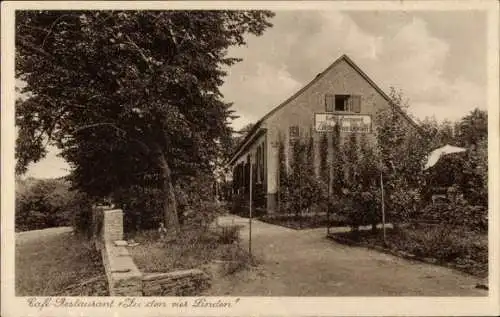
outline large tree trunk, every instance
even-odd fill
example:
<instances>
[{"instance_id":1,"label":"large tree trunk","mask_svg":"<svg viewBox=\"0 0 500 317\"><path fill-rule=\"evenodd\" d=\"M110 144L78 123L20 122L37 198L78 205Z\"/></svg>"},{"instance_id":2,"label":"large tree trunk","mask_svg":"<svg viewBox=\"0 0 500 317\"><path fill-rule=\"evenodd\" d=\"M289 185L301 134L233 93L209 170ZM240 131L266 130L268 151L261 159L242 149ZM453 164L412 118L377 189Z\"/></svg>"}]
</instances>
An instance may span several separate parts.
<instances>
[{"instance_id":1,"label":"large tree trunk","mask_svg":"<svg viewBox=\"0 0 500 317\"><path fill-rule=\"evenodd\" d=\"M170 231L174 231L177 236L180 232L180 228L177 211L177 205L173 186L171 176L171 171L165 158L162 154L160 157L161 166L163 181L164 209L164 219L165 227Z\"/></svg>"}]
</instances>

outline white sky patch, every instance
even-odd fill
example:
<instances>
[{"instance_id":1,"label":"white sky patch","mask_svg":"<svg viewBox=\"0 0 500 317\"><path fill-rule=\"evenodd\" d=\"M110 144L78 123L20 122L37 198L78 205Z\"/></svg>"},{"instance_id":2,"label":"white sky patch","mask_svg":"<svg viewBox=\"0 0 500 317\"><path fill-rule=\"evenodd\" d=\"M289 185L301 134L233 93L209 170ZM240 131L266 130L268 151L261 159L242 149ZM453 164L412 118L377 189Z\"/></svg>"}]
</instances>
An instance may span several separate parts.
<instances>
[{"instance_id":1,"label":"white sky patch","mask_svg":"<svg viewBox=\"0 0 500 317\"><path fill-rule=\"evenodd\" d=\"M27 177L42 178L55 178L64 176L68 175L70 171L70 167L68 163L62 158L58 156L59 150L55 147L49 145L47 156L39 162L34 164L30 165L27 172L25 176Z\"/></svg>"},{"instance_id":2,"label":"white sky patch","mask_svg":"<svg viewBox=\"0 0 500 317\"><path fill-rule=\"evenodd\" d=\"M233 127L238 130L247 124L256 122L265 114L267 109L271 109L297 90L301 88L301 84L292 78L283 65L272 65L267 63L257 62L253 70L254 74L242 74L239 76L235 76L233 80L227 82L222 89L225 98L235 101L234 109L241 117L237 119L233 122ZM237 65L234 69L238 70Z\"/></svg>"},{"instance_id":3,"label":"white sky patch","mask_svg":"<svg viewBox=\"0 0 500 317\"><path fill-rule=\"evenodd\" d=\"M403 90L410 103L410 111L418 117L434 116L439 120L458 120L477 106L486 110L485 88L464 77L449 79L444 76L444 65L450 53L450 47L445 41L432 36L423 20L414 18L412 22L406 25L392 38L386 38L380 57L381 63L366 65L372 69L382 87L387 90L389 85Z\"/></svg>"}]
</instances>

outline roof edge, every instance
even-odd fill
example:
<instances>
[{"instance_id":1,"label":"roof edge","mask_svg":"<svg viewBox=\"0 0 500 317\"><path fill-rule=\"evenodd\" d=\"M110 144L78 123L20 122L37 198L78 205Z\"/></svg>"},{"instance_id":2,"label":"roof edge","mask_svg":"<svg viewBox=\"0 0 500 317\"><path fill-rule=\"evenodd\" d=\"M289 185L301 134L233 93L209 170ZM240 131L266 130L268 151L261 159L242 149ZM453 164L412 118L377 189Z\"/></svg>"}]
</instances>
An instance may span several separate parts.
<instances>
[{"instance_id":1,"label":"roof edge","mask_svg":"<svg viewBox=\"0 0 500 317\"><path fill-rule=\"evenodd\" d=\"M335 66L341 61L344 60L374 88L382 97L406 119L411 125L417 129L420 134L425 134L423 130L407 113L402 110L400 106L396 105L388 95L349 57L345 54L343 54L307 84L291 96L272 109L259 120L249 132L233 153L229 161L229 165L234 161L236 156L241 151L243 147L257 131L265 120L298 96L315 83L321 79Z\"/></svg>"},{"instance_id":2,"label":"roof edge","mask_svg":"<svg viewBox=\"0 0 500 317\"><path fill-rule=\"evenodd\" d=\"M228 159L227 165L231 165L236 159L243 150L248 146L252 144L252 142L264 133L265 133L267 129L257 127L254 132L254 128L250 131L242 142L241 142L236 150L229 160Z\"/></svg>"},{"instance_id":3,"label":"roof edge","mask_svg":"<svg viewBox=\"0 0 500 317\"><path fill-rule=\"evenodd\" d=\"M399 113L412 125L421 133L423 133L422 129L406 112L402 110L400 106L394 103L392 99L369 77L363 70L359 68L355 62L346 55L345 54L341 57L352 67L385 99L391 106L398 110Z\"/></svg>"},{"instance_id":4,"label":"roof edge","mask_svg":"<svg viewBox=\"0 0 500 317\"><path fill-rule=\"evenodd\" d=\"M333 63L320 73L313 79L307 84L296 92L291 96L277 106L272 109L259 120L249 132L245 138L231 156L230 162L234 161L234 156L240 152L242 146L246 143L248 138L259 128L263 121L270 117L270 116L283 107L291 101L297 97L303 92L319 80L331 69L340 62L343 58L349 58L344 54L336 59Z\"/></svg>"}]
</instances>

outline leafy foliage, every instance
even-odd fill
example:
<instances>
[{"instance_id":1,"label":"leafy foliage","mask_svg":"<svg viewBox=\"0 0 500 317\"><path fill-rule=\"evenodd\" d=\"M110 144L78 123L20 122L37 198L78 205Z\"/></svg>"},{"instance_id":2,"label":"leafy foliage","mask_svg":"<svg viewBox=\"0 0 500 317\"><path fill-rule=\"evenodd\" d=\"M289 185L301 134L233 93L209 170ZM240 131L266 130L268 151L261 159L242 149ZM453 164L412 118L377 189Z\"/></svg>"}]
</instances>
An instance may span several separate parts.
<instances>
[{"instance_id":1,"label":"leafy foliage","mask_svg":"<svg viewBox=\"0 0 500 317\"><path fill-rule=\"evenodd\" d=\"M406 121L400 111L405 113L409 105L400 92L392 89L390 95L395 106L381 111L377 114L377 140L379 160L382 169L385 195L388 214L388 220L394 224L407 221L410 215L419 205L422 187L425 177L423 170L425 159L431 145L424 129L418 130Z\"/></svg>"},{"instance_id":2,"label":"leafy foliage","mask_svg":"<svg viewBox=\"0 0 500 317\"><path fill-rule=\"evenodd\" d=\"M466 147L467 152L442 157L435 166L431 168L426 176L426 198L429 199L433 189L441 187L444 188L456 185L470 204L475 205L487 206L488 200L488 188L487 190L488 176L487 141L487 113L478 109L476 109L455 124L455 130L449 143L455 145ZM432 129L429 128L429 123L427 122L427 129L431 138L431 143L433 147L443 146L440 131L447 128L435 123Z\"/></svg>"},{"instance_id":3,"label":"leafy foliage","mask_svg":"<svg viewBox=\"0 0 500 317\"><path fill-rule=\"evenodd\" d=\"M424 208L420 210L416 213L415 218L421 221L426 221L435 222L452 226L460 226L469 230L480 232L485 232L488 228L488 209L484 206L470 204L464 199L457 186L449 189L448 194L449 199L447 203L441 203L429 204Z\"/></svg>"},{"instance_id":4,"label":"leafy foliage","mask_svg":"<svg viewBox=\"0 0 500 317\"><path fill-rule=\"evenodd\" d=\"M309 210L320 202L323 195L321 184L315 174L314 167L314 160L313 141L312 136L304 138L295 139L291 145L290 171L286 177L287 181L286 185L287 199L287 209L292 213L297 215Z\"/></svg>"},{"instance_id":5,"label":"leafy foliage","mask_svg":"<svg viewBox=\"0 0 500 317\"><path fill-rule=\"evenodd\" d=\"M219 242L223 244L231 244L239 242L241 239L240 235L240 231L242 227L241 225L225 225L227 226L222 226L218 232L218 234Z\"/></svg>"},{"instance_id":6,"label":"leafy foliage","mask_svg":"<svg viewBox=\"0 0 500 317\"><path fill-rule=\"evenodd\" d=\"M73 219L78 220L80 213L90 207L90 203L82 193L71 191L68 182L62 179L48 179L46 180L36 180L22 190L16 191L16 215L15 219L16 225L16 230L20 231L41 229L50 227L65 226L69 226L73 224Z\"/></svg>"},{"instance_id":7,"label":"leafy foliage","mask_svg":"<svg viewBox=\"0 0 500 317\"><path fill-rule=\"evenodd\" d=\"M455 138L457 139L459 145L464 146L477 145L487 140L488 132L488 119L487 112L476 108L458 122L456 126Z\"/></svg>"},{"instance_id":8,"label":"leafy foliage","mask_svg":"<svg viewBox=\"0 0 500 317\"><path fill-rule=\"evenodd\" d=\"M286 203L288 199L288 180L287 157L285 151L285 144L283 140L283 136L280 135L278 143L278 165L279 163L278 172L279 181L278 198L278 208L280 211L286 208Z\"/></svg>"},{"instance_id":9,"label":"leafy foliage","mask_svg":"<svg viewBox=\"0 0 500 317\"><path fill-rule=\"evenodd\" d=\"M17 103L16 118L19 134L16 145L17 173L24 172L28 163L39 160L44 156L46 141L57 145L62 151L62 155L74 168L71 179L76 187L94 196L102 197L110 195L116 190L152 183L163 192L164 217L167 225L178 228L174 183L180 176L191 175L198 171L213 172L216 158L223 154L224 145L229 142L231 130L227 122L233 115L229 103L224 102L219 89L228 68L239 60L227 56L229 46L245 44L244 34L260 35L271 25L268 21L274 14L266 11L19 11L16 15L16 77L27 84L22 91L26 97Z\"/></svg>"},{"instance_id":10,"label":"leafy foliage","mask_svg":"<svg viewBox=\"0 0 500 317\"><path fill-rule=\"evenodd\" d=\"M357 230L360 225L374 224L374 226L380 221L380 191L377 185L377 181L379 173L378 159L373 144L369 144L365 137L358 137L352 134L344 145L339 149L344 153L344 157L343 161L336 161L336 164L342 164L347 169L347 175L344 179L342 194L338 195L342 205L341 210L351 228Z\"/></svg>"},{"instance_id":11,"label":"leafy foliage","mask_svg":"<svg viewBox=\"0 0 500 317\"><path fill-rule=\"evenodd\" d=\"M322 183L328 184L329 176L329 171L328 148L329 146L328 141L328 137L327 133L323 133L320 138L319 151L319 173L320 179L324 182Z\"/></svg>"}]
</instances>

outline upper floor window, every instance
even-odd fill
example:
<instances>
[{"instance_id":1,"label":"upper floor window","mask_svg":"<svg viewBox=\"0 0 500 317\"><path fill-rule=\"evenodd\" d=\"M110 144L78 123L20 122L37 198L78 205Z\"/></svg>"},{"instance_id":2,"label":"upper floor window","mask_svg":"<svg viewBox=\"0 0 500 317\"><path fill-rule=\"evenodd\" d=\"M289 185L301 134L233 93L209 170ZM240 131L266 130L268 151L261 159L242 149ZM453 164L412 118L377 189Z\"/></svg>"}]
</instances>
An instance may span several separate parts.
<instances>
[{"instance_id":1,"label":"upper floor window","mask_svg":"<svg viewBox=\"0 0 500 317\"><path fill-rule=\"evenodd\" d=\"M349 111L349 103L350 95L335 95L335 111Z\"/></svg>"},{"instance_id":2,"label":"upper floor window","mask_svg":"<svg viewBox=\"0 0 500 317\"><path fill-rule=\"evenodd\" d=\"M326 112L332 112L336 111L361 113L361 97L357 95L336 95L326 94L325 97L325 107Z\"/></svg>"}]
</instances>

